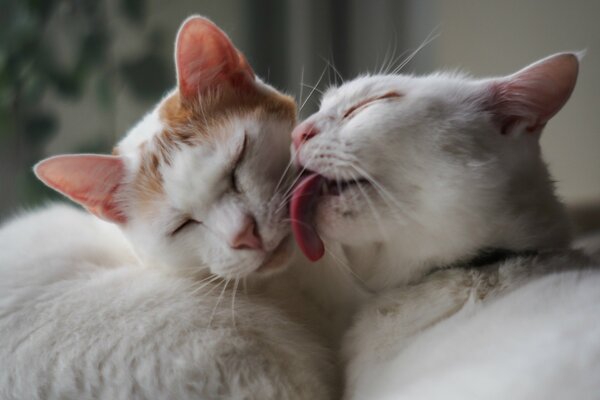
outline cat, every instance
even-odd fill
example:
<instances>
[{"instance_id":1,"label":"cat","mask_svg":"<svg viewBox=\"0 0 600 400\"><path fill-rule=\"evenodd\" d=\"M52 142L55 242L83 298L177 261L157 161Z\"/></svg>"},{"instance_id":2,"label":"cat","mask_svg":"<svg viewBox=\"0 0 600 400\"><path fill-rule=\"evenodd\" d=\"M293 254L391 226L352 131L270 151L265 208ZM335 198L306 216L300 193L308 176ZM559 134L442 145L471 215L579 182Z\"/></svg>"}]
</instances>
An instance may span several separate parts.
<instances>
[{"instance_id":1,"label":"cat","mask_svg":"<svg viewBox=\"0 0 600 400\"><path fill-rule=\"evenodd\" d=\"M265 279L286 267L293 251L286 208L280 207L288 180L284 174L289 159L290 133L296 121L295 101L262 82L224 32L204 17L192 16L183 23L177 35L175 57L178 85L118 143L112 155L59 155L37 163L35 173L44 183L86 208L90 213L65 205L52 205L5 222L0 231L0 399L329 399L332 395L330 357L313 334L266 300L237 292L240 282Z\"/></svg>"},{"instance_id":2,"label":"cat","mask_svg":"<svg viewBox=\"0 0 600 400\"><path fill-rule=\"evenodd\" d=\"M600 398L600 276L597 262L570 247L569 222L541 156L539 139L545 125L564 106L575 87L581 53L560 53L539 61L509 76L479 80L455 73L436 73L426 76L388 75L366 75L325 91L318 111L296 127L292 134L294 157L303 172L291 201L291 224L298 243L307 258L318 263L313 269L305 267L307 285L323 303L326 313L343 315L337 326L353 322L343 338L342 353L346 363L345 399L493 399ZM344 299L332 306L325 302L328 283L319 282L318 273L339 262L355 285L336 286L336 295Z\"/></svg>"}]
</instances>

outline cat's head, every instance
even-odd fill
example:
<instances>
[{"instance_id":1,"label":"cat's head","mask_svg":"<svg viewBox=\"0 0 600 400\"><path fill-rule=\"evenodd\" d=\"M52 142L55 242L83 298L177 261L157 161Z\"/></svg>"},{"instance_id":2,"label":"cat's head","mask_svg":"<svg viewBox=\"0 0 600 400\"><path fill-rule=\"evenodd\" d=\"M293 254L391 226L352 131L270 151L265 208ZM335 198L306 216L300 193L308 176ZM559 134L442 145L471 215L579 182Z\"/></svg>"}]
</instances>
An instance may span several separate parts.
<instances>
[{"instance_id":1,"label":"cat's head","mask_svg":"<svg viewBox=\"0 0 600 400\"><path fill-rule=\"evenodd\" d=\"M578 54L562 53L544 59L512 75L490 79L473 79L457 74L438 73L427 76L382 75L361 77L328 90L323 96L319 110L294 129L293 138L297 161L305 169L304 178L296 189L292 204L292 219L299 243L309 258L318 259L324 250L319 235L352 246L378 242L391 242L398 250L419 260L436 259L440 262L466 256L483 247L521 248L558 245L567 239L564 214L553 193L553 187L540 154L539 137L548 120L562 108L574 89L579 65Z\"/></svg>"},{"instance_id":2,"label":"cat's head","mask_svg":"<svg viewBox=\"0 0 600 400\"><path fill-rule=\"evenodd\" d=\"M287 207L282 206L283 190L286 185L283 175L289 160L290 132L295 124L296 110L294 101L258 80L243 56L220 29L207 19L195 16L185 21L177 35L175 55L178 86L132 129L116 147L112 155L61 155L44 160L35 167L36 174L43 182L84 206L97 216L120 225L144 261L173 268L210 272L226 278L242 277L256 271L269 271L286 264L290 256L289 224L285 222Z\"/></svg>"}]
</instances>

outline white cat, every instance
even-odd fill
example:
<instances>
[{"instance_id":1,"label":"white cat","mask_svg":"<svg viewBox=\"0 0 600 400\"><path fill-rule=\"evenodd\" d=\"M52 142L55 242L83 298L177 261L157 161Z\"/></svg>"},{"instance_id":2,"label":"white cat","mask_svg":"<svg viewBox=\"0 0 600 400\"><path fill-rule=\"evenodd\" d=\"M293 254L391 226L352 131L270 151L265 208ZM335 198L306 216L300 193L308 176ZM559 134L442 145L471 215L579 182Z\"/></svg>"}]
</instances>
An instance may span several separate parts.
<instances>
[{"instance_id":1,"label":"white cat","mask_svg":"<svg viewBox=\"0 0 600 400\"><path fill-rule=\"evenodd\" d=\"M295 123L295 102L257 79L244 58L220 29L203 17L192 17L183 24L177 36L175 57L179 85L118 144L113 155L62 155L43 160L34 170L40 179L108 222L68 206L53 206L15 219L0 228L0 399L330 399L332 371L328 355L312 336L277 308L260 299L237 292L241 281L259 279L285 267L292 253L286 207L282 207L285 169L289 159L289 134Z\"/></svg>"},{"instance_id":2,"label":"white cat","mask_svg":"<svg viewBox=\"0 0 600 400\"><path fill-rule=\"evenodd\" d=\"M540 154L539 137L548 120L562 108L574 89L579 65L579 54L563 53L549 57L507 77L477 80L456 74L439 73L423 77L395 75L363 76L324 93L319 111L298 126L292 134L297 161L306 170L292 198L292 224L298 243L309 259L316 260L325 254L325 264L341 262L358 284L337 287L345 320L357 306L364 304L345 339L344 352L347 362L346 399L499 399L600 398L600 276L597 263L568 248L570 239L567 219ZM318 298L327 300L323 284L314 285ZM320 269L331 269L331 265L318 265Z\"/></svg>"}]
</instances>

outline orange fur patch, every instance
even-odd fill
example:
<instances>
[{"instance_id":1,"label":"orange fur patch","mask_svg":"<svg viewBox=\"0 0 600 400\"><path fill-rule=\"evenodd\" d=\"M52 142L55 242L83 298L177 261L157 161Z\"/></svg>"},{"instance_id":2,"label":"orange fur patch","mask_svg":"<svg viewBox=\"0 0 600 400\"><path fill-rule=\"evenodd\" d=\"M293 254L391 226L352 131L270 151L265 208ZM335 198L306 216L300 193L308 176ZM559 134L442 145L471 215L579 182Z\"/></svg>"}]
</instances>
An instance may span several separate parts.
<instances>
[{"instance_id":1,"label":"orange fur patch","mask_svg":"<svg viewBox=\"0 0 600 400\"><path fill-rule=\"evenodd\" d=\"M153 138L151 144L146 144L141 148L142 158L138 173L134 180L133 189L137 202L141 209L149 209L154 199L163 194L162 179L160 167L163 163L169 165L171 152L183 146L193 146L220 140L227 140L227 137L216 137L215 132L227 131L217 128L232 118L251 114L258 119L275 118L289 121L291 130L296 122L296 103L291 97L270 90L258 89L248 89L234 90L226 85L213 91L207 92L193 102L182 101L178 91L166 99L159 107L160 117L165 126L164 130ZM289 135L291 132L281 132Z\"/></svg>"}]
</instances>

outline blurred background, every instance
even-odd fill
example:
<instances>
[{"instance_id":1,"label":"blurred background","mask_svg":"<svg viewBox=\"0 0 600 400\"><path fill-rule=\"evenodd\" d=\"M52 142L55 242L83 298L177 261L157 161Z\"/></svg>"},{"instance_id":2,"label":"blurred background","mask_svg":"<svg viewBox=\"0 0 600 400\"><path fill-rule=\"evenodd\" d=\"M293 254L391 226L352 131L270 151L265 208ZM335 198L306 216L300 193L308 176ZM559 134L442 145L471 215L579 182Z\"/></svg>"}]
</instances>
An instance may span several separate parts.
<instances>
[{"instance_id":1,"label":"blurred background","mask_svg":"<svg viewBox=\"0 0 600 400\"><path fill-rule=\"evenodd\" d=\"M206 15L226 31L248 59L258 75L297 98L304 117L317 108L319 90L337 81L378 69L386 63L403 61L418 48L418 53L403 67L403 72L423 74L438 69L459 69L481 77L512 73L531 62L558 51L588 49L573 98L546 129L542 139L543 150L561 196L570 207L581 231L600 224L600 23L600 2L547 0L446 1L390 0L181 0L168 2L157 0L0 0L0 219L55 196L35 180L30 167L40 159L53 154L73 152L109 152L116 141L176 83L172 58L174 37L183 18L194 13Z\"/></svg>"}]
</instances>

